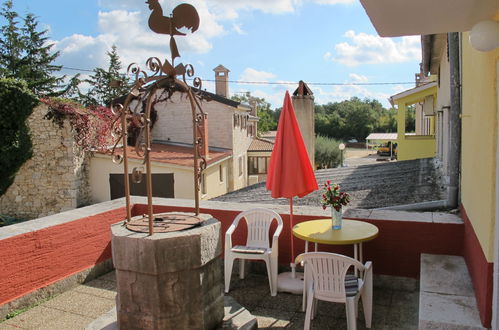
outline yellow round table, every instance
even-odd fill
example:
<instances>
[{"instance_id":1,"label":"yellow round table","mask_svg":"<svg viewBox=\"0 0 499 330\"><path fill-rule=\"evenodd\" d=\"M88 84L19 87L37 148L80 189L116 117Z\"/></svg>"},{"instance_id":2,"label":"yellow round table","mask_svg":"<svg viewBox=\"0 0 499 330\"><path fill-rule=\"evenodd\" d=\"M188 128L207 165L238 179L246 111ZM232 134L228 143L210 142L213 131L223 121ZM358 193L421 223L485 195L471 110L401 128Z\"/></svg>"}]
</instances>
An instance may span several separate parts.
<instances>
[{"instance_id":1,"label":"yellow round table","mask_svg":"<svg viewBox=\"0 0 499 330\"><path fill-rule=\"evenodd\" d=\"M342 224L342 229L333 231L331 219L319 219L302 222L292 227L293 235L301 239L305 240L305 252L308 252L308 242L315 242L315 249L317 252L317 243L335 245L345 245L354 244L354 258L362 262L362 243L373 239L377 237L379 230L375 225L362 221L343 219Z\"/></svg>"}]
</instances>

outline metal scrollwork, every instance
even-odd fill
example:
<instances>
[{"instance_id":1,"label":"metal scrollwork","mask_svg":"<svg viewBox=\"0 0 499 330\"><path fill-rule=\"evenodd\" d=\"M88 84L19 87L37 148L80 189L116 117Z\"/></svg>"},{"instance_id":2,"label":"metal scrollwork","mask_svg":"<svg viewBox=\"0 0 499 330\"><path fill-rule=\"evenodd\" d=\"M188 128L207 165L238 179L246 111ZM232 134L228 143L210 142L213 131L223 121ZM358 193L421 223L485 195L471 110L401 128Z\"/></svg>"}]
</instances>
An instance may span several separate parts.
<instances>
[{"instance_id":1,"label":"metal scrollwork","mask_svg":"<svg viewBox=\"0 0 499 330\"><path fill-rule=\"evenodd\" d=\"M176 7L170 16L163 16L161 7L158 1L148 0L149 9L153 11L148 22L149 26L154 32L170 35L170 48L171 60L166 59L162 61L157 57L149 57L145 64L146 71L142 70L137 63L131 63L127 68L127 75L132 78L133 84L128 95L124 96L125 100L120 99L120 103L112 106L113 113L116 117L112 127L112 136L115 141L111 152L113 160L117 163L122 163L124 167L124 181L127 212L127 224L131 218L130 189L128 163L128 152L134 152L138 158L142 160L145 167L137 167L132 170L131 181L138 184L145 176L147 188L149 228L149 233L153 234L154 218L152 208L152 180L150 156L151 152L151 113L156 113L155 105L168 100L176 93L185 95L190 104L192 112L193 138L193 155L195 202L196 215L199 215L199 195L202 173L207 168L207 161L202 152L205 141L203 126L205 115L201 106L202 95L201 94L202 80L198 77L193 78L194 91L187 83L185 79L194 77L194 67L190 64L185 65L181 63L175 65L175 58L180 57L174 37L186 35L178 29L186 28L194 33L199 26L199 16L196 10L192 5L182 4ZM129 143L129 139L134 140L134 149L127 148Z\"/></svg>"}]
</instances>

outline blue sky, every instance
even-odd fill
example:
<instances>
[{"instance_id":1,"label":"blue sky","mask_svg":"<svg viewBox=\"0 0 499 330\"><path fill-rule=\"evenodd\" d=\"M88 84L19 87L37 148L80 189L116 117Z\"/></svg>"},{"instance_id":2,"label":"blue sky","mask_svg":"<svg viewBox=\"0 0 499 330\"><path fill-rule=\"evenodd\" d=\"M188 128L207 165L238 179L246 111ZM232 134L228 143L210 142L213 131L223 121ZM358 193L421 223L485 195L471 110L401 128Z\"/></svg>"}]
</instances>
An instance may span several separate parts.
<instances>
[{"instance_id":1,"label":"blue sky","mask_svg":"<svg viewBox=\"0 0 499 330\"><path fill-rule=\"evenodd\" d=\"M182 58L176 60L185 64L192 63L198 76L205 80L203 87L214 92L214 84L208 80L214 79L213 68L220 64L231 70L229 80L269 82L282 84L254 84L230 83L230 94L249 91L254 95L263 97L275 107L282 106L285 90L293 91L300 79L310 84L318 104L344 100L353 96L375 98L388 107L387 97L414 86L413 84L377 85L326 85L332 83L362 83L413 82L421 60L419 37L379 38L358 0L201 0L167 1L161 1L165 14L181 2L191 3L197 8L201 19L199 30L184 37L176 37ZM14 8L22 15L30 11L38 16L41 24L49 30L49 35L57 50L62 51L57 64L75 68L88 69L107 66L106 52L116 43L124 68L133 61L143 65L148 57L155 56L162 58L169 57L168 36L155 34L146 26L150 12L144 0L92 0L78 1L46 0L42 1L24 0L14 0ZM77 71L65 70L66 74L73 75ZM315 85L311 83L325 83L325 85Z\"/></svg>"}]
</instances>

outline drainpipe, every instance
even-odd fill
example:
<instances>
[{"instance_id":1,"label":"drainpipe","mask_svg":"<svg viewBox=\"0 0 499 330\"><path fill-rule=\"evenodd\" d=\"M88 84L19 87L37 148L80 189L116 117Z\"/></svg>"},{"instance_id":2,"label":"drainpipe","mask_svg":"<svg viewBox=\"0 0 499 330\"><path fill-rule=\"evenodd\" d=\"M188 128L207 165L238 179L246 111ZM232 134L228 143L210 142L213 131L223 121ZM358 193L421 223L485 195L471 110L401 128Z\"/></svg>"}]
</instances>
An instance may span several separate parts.
<instances>
[{"instance_id":1,"label":"drainpipe","mask_svg":"<svg viewBox=\"0 0 499 330\"><path fill-rule=\"evenodd\" d=\"M459 33L453 32L448 34L449 59L450 69L450 92L451 104L449 116L449 135L450 139L449 152L449 183L447 189L447 207L454 208L458 207L459 199L460 167L461 139L461 85L460 62L460 42Z\"/></svg>"}]
</instances>

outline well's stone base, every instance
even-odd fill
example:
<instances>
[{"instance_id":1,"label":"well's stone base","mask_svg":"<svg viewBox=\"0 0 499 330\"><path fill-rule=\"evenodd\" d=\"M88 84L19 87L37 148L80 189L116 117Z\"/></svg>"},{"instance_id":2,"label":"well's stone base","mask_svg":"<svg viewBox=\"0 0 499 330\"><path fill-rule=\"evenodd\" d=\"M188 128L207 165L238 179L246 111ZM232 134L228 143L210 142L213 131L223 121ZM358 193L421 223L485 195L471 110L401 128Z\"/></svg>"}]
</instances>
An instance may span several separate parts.
<instances>
[{"instance_id":1,"label":"well's stone base","mask_svg":"<svg viewBox=\"0 0 499 330\"><path fill-rule=\"evenodd\" d=\"M220 223L209 215L201 215L205 220L202 226L185 231L169 233L160 233L149 236L147 234L131 232L120 224L112 226L112 241L113 261L116 269L117 289L117 306L118 322L121 329L212 329L220 325L224 315L222 266L221 251Z\"/></svg>"}]
</instances>

